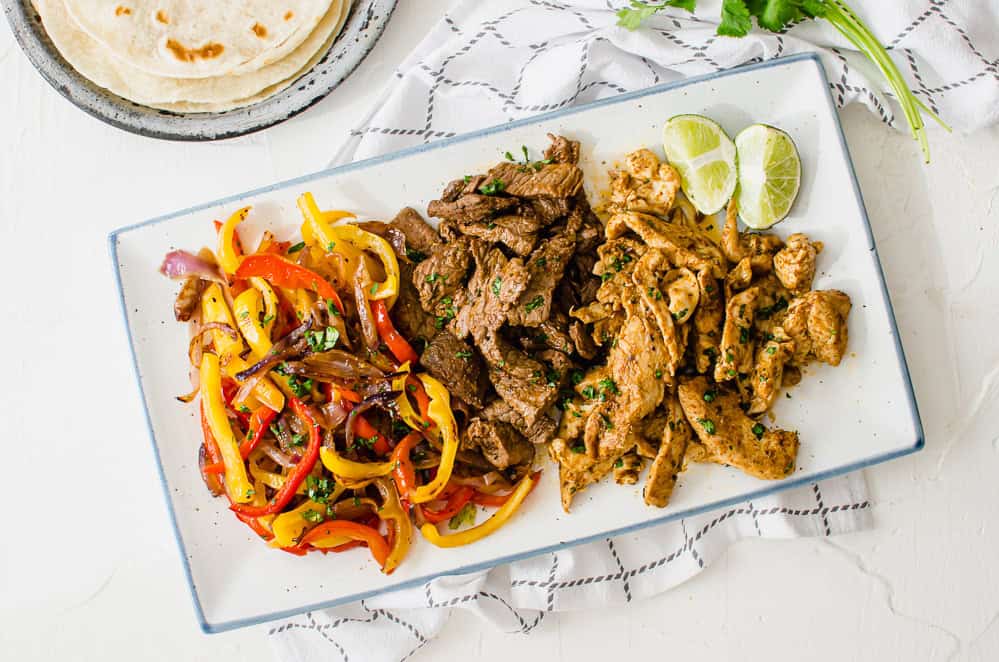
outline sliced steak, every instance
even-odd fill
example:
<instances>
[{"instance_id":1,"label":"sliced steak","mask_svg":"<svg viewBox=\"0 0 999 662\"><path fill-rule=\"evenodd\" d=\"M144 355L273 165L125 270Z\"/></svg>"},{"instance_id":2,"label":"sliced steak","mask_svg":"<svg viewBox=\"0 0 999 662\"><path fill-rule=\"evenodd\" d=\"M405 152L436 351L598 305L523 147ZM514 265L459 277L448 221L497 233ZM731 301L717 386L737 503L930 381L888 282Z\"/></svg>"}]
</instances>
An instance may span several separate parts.
<instances>
[{"instance_id":1,"label":"sliced steak","mask_svg":"<svg viewBox=\"0 0 999 662\"><path fill-rule=\"evenodd\" d=\"M520 258L508 259L499 248L487 249L481 246L474 251L475 269L467 285L464 299L469 300L457 310L457 314L450 327L452 332L460 339L472 334L477 343L488 333L496 330L506 322L510 308L520 297L531 277Z\"/></svg>"},{"instance_id":2,"label":"sliced steak","mask_svg":"<svg viewBox=\"0 0 999 662\"><path fill-rule=\"evenodd\" d=\"M535 453L535 447L510 424L498 421L490 421L480 418L475 418L469 424L465 431L465 435L468 441L477 445L483 456L495 467L502 470L516 465L529 464L533 461Z\"/></svg>"},{"instance_id":3,"label":"sliced steak","mask_svg":"<svg viewBox=\"0 0 999 662\"><path fill-rule=\"evenodd\" d=\"M530 281L517 303L510 311L509 319L512 324L521 326L536 327L548 320L551 314L552 300L555 288L561 279L575 248L575 234L564 233L542 243L531 255L527 262L527 267L530 273Z\"/></svg>"},{"instance_id":4,"label":"sliced steak","mask_svg":"<svg viewBox=\"0 0 999 662\"><path fill-rule=\"evenodd\" d=\"M481 417L491 421L498 421L510 424L528 439L532 444L548 443L555 435L557 426L554 420L547 415L540 415L532 426L527 426L522 418L508 403L501 399L497 399L488 404L480 413Z\"/></svg>"},{"instance_id":5,"label":"sliced steak","mask_svg":"<svg viewBox=\"0 0 999 662\"><path fill-rule=\"evenodd\" d=\"M499 181L503 183L503 192L507 195L529 199L544 198L571 198L582 188L582 172L576 165L563 163L544 165L539 169L505 161L492 168L486 176L489 181Z\"/></svg>"},{"instance_id":6,"label":"sliced steak","mask_svg":"<svg viewBox=\"0 0 999 662\"><path fill-rule=\"evenodd\" d=\"M451 202L440 200L431 201L427 212L429 216L462 223L474 223L491 217L499 213L517 206L518 202L515 198L483 195L476 193L466 194Z\"/></svg>"},{"instance_id":7,"label":"sliced steak","mask_svg":"<svg viewBox=\"0 0 999 662\"><path fill-rule=\"evenodd\" d=\"M420 301L425 311L437 315L447 315L445 310L449 305L441 300L451 297L462 287L472 260L470 240L460 238L456 241L438 246L430 256L415 267L413 275L413 283L419 293Z\"/></svg>"},{"instance_id":8,"label":"sliced steak","mask_svg":"<svg viewBox=\"0 0 999 662\"><path fill-rule=\"evenodd\" d=\"M527 427L533 426L539 417L554 404L558 392L556 387L548 384L545 377L547 369L545 365L507 342L494 332L490 332L478 344L489 367L489 377L498 395L509 404L522 419Z\"/></svg>"},{"instance_id":9,"label":"sliced steak","mask_svg":"<svg viewBox=\"0 0 999 662\"><path fill-rule=\"evenodd\" d=\"M420 357L420 362L430 374L446 385L450 392L477 409L484 406L484 398L488 385L484 364L480 356L471 345L459 339L445 330L437 334Z\"/></svg>"},{"instance_id":10,"label":"sliced steak","mask_svg":"<svg viewBox=\"0 0 999 662\"><path fill-rule=\"evenodd\" d=\"M401 232L405 236L407 247L425 256L430 255L442 242L436 230L414 209L409 206L401 210L389 224ZM415 263L421 260L411 258Z\"/></svg>"},{"instance_id":11,"label":"sliced steak","mask_svg":"<svg viewBox=\"0 0 999 662\"><path fill-rule=\"evenodd\" d=\"M518 255L526 256L533 250L537 241L537 225L531 218L515 215L502 215L494 218L481 220L476 222L458 223L458 229L463 233L489 242L502 243Z\"/></svg>"},{"instance_id":12,"label":"sliced steak","mask_svg":"<svg viewBox=\"0 0 999 662\"><path fill-rule=\"evenodd\" d=\"M401 261L399 262L400 274L399 295L391 311L391 315L397 329L408 339L421 339L427 343L433 338L437 332L434 316L427 313L421 305L419 293L413 283L414 265Z\"/></svg>"},{"instance_id":13,"label":"sliced steak","mask_svg":"<svg viewBox=\"0 0 999 662\"><path fill-rule=\"evenodd\" d=\"M453 202L463 195L477 192L480 186L484 184L486 179L485 175L474 175L451 181L445 188L441 195L441 199L446 202Z\"/></svg>"},{"instance_id":14,"label":"sliced steak","mask_svg":"<svg viewBox=\"0 0 999 662\"><path fill-rule=\"evenodd\" d=\"M572 208L570 200L563 198L542 198L530 200L528 209L535 220L540 226L547 226L568 215Z\"/></svg>"},{"instance_id":15,"label":"sliced steak","mask_svg":"<svg viewBox=\"0 0 999 662\"><path fill-rule=\"evenodd\" d=\"M544 155L545 159L555 163L577 164L579 160L580 148L580 142L571 140L564 137L549 133L548 137L551 141L551 145L545 150Z\"/></svg>"}]
</instances>

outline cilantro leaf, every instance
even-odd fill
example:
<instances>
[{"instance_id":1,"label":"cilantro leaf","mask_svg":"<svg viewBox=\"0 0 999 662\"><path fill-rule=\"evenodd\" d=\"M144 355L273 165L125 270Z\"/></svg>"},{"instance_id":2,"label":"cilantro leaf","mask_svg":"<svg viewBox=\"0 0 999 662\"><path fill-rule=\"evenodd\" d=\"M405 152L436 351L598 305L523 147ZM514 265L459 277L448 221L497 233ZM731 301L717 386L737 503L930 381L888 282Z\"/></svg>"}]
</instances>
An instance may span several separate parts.
<instances>
[{"instance_id":1,"label":"cilantro leaf","mask_svg":"<svg viewBox=\"0 0 999 662\"><path fill-rule=\"evenodd\" d=\"M668 7L673 7L693 12L696 4L696 0L667 0L659 4L649 5L637 0L631 0L631 8L623 8L617 12L618 25L629 30L636 30L644 20L656 13Z\"/></svg>"},{"instance_id":2,"label":"cilantro leaf","mask_svg":"<svg viewBox=\"0 0 999 662\"><path fill-rule=\"evenodd\" d=\"M746 4L745 0L723 0L721 12L721 21L718 26L717 30L717 34L722 36L739 37L745 36L752 30L752 24L750 12Z\"/></svg>"}]
</instances>

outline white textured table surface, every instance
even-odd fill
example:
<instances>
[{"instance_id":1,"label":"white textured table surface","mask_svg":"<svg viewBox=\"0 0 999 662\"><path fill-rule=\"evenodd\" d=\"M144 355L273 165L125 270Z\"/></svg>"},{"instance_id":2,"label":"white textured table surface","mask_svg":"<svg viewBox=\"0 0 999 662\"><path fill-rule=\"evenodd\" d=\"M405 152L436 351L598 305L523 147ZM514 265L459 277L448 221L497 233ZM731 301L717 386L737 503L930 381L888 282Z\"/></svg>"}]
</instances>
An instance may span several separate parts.
<instances>
[{"instance_id":1,"label":"white textured table surface","mask_svg":"<svg viewBox=\"0 0 999 662\"><path fill-rule=\"evenodd\" d=\"M174 144L147 140L112 129L78 111L45 84L19 52L5 24L0 31L0 221L5 247L0 264L0 345L5 349L6 384L0 398L0 428L7 465L0 482L4 516L0 544L0 660L34 660L270 660L263 631L251 629L206 637L198 630L166 516L126 349L106 248L106 233L117 226L321 168L401 60L446 8L447 0L405 0L380 43L348 82L307 114L258 135L218 144ZM486 630L471 616L457 613L445 634L412 659L542 659L578 662L652 656L675 659L888 660L999 659L999 326L999 129L966 136L932 133L933 164L922 167L913 141L885 127L859 107L843 112L844 124L869 210L911 369L928 441L924 453L869 470L877 528L834 540L746 541L692 581L654 600L611 610L552 615L529 638Z\"/></svg>"}]
</instances>

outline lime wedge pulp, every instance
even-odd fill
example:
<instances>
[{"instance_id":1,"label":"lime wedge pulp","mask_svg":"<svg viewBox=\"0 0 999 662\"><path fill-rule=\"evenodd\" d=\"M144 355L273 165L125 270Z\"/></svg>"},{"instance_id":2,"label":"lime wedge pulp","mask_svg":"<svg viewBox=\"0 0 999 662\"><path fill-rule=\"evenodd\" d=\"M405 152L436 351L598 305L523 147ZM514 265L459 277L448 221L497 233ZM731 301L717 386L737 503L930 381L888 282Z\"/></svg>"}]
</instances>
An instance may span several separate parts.
<instances>
[{"instance_id":1,"label":"lime wedge pulp","mask_svg":"<svg viewBox=\"0 0 999 662\"><path fill-rule=\"evenodd\" d=\"M738 173L739 187L737 199L740 217L748 227L759 230L766 229L785 218L790 211L799 190L801 175L801 164L795 144L788 134L774 127L762 124L755 124L738 133L735 142L738 155Z\"/></svg>"},{"instance_id":2,"label":"lime wedge pulp","mask_svg":"<svg viewBox=\"0 0 999 662\"><path fill-rule=\"evenodd\" d=\"M677 115L666 121L663 132L664 149L668 161L680 173L682 190L698 211L704 214L714 214L724 207L735 191L737 180L737 153L735 145L721 127L714 121L700 115Z\"/></svg>"}]
</instances>

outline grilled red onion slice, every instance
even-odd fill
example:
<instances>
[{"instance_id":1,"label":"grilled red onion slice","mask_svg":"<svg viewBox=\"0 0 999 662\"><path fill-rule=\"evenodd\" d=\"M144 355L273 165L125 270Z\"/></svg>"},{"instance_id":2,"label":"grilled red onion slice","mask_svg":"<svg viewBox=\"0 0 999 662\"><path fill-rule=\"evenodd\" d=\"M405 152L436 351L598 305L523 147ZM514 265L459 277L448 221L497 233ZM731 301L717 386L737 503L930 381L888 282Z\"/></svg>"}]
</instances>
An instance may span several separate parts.
<instances>
[{"instance_id":1,"label":"grilled red onion slice","mask_svg":"<svg viewBox=\"0 0 999 662\"><path fill-rule=\"evenodd\" d=\"M166 255L159 269L160 273L172 279L185 279L191 276L195 276L201 279L221 283L227 282L217 266L198 256L183 250L173 250Z\"/></svg>"},{"instance_id":2,"label":"grilled red onion slice","mask_svg":"<svg viewBox=\"0 0 999 662\"><path fill-rule=\"evenodd\" d=\"M265 373L278 364L295 355L300 354L305 351L306 345L304 338L305 334L312 326L312 319L308 318L304 323L297 327L276 343L265 358L243 371L235 375L236 379L240 381L246 380L259 373Z\"/></svg>"}]
</instances>

